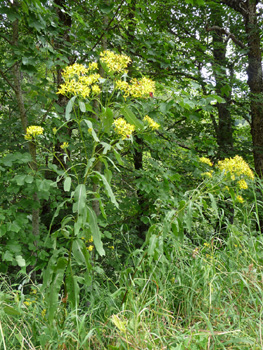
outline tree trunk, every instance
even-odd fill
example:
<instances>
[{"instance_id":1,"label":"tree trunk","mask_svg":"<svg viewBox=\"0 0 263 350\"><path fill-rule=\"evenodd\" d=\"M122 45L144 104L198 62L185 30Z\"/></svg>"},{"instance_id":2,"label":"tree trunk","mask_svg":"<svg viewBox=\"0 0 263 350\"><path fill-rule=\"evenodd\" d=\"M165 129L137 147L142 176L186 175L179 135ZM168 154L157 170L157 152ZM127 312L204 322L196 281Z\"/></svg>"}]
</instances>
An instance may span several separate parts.
<instances>
[{"instance_id":1,"label":"tree trunk","mask_svg":"<svg viewBox=\"0 0 263 350\"><path fill-rule=\"evenodd\" d=\"M216 94L225 99L225 103L217 103L218 117L218 123L216 132L218 147L218 153L217 157L221 159L226 157L233 156L233 123L231 115L230 106L232 86L231 85L231 75L227 76L227 65L226 50L227 42L225 42L222 31L218 30L214 30L212 33L213 39L213 55L214 59L213 66L213 70L216 83ZM214 26L221 28L223 24L219 6L211 7L212 14L211 19Z\"/></svg>"}]
</instances>

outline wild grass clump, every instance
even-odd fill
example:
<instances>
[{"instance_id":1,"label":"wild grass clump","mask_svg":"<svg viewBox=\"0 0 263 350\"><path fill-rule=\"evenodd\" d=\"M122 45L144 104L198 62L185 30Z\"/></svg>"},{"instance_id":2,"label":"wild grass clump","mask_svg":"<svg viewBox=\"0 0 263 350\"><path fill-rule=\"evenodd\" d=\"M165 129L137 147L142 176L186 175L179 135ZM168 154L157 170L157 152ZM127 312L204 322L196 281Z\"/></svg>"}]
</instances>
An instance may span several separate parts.
<instances>
[{"instance_id":1,"label":"wild grass clump","mask_svg":"<svg viewBox=\"0 0 263 350\"><path fill-rule=\"evenodd\" d=\"M263 238L259 235L255 236L235 226L230 226L227 240L223 241L215 237L198 247L186 242L175 242L169 256L164 253L155 259L149 256L143 251L137 251L132 257L135 266L132 274L130 268L121 274L115 284L115 291L110 293L109 283L94 286L92 301L91 303L84 294L81 309L69 311L68 306L61 300L53 324L49 323L45 315L46 305L45 297L41 292L41 286L30 286L26 295L21 287L11 288L6 279L2 276L0 305L1 321L0 326L1 346L4 350L27 349L43 350L52 349L70 350L83 349L169 349L177 350L196 349L262 349L261 323L263 294L262 290L263 280L262 268L263 258Z\"/></svg>"}]
</instances>

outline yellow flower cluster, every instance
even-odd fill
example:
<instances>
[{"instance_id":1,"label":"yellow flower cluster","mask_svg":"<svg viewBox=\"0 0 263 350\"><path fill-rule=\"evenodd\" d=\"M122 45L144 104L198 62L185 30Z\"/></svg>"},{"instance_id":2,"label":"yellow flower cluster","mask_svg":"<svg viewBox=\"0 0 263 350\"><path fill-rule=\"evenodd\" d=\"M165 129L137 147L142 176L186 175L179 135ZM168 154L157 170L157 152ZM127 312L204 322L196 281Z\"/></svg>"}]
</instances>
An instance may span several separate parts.
<instances>
[{"instance_id":1,"label":"yellow flower cluster","mask_svg":"<svg viewBox=\"0 0 263 350\"><path fill-rule=\"evenodd\" d=\"M254 179L254 175L252 171L248 165L243 159L242 157L237 155L233 158L227 158L223 160L218 162L218 168L222 171L224 171L231 174L231 179L235 181L235 176L244 176L253 180Z\"/></svg>"},{"instance_id":2,"label":"yellow flower cluster","mask_svg":"<svg viewBox=\"0 0 263 350\"><path fill-rule=\"evenodd\" d=\"M212 171L208 172L205 172L200 175L205 176L206 176L210 178L212 178Z\"/></svg>"},{"instance_id":3,"label":"yellow flower cluster","mask_svg":"<svg viewBox=\"0 0 263 350\"><path fill-rule=\"evenodd\" d=\"M124 139L128 137L128 136L132 134L135 129L135 126L128 123L122 118L117 118L119 119L115 120L114 125L115 129L118 134L122 136L122 139Z\"/></svg>"},{"instance_id":4,"label":"yellow flower cluster","mask_svg":"<svg viewBox=\"0 0 263 350\"><path fill-rule=\"evenodd\" d=\"M142 119L147 122L149 126L152 130L156 130L159 129L160 125L147 115Z\"/></svg>"},{"instance_id":5,"label":"yellow flower cluster","mask_svg":"<svg viewBox=\"0 0 263 350\"><path fill-rule=\"evenodd\" d=\"M63 144L59 147L63 150L64 150L68 148L69 146L68 142L63 142Z\"/></svg>"},{"instance_id":6,"label":"yellow flower cluster","mask_svg":"<svg viewBox=\"0 0 263 350\"><path fill-rule=\"evenodd\" d=\"M236 199L239 203L243 203L244 202L244 198L242 196L238 195L237 194Z\"/></svg>"},{"instance_id":7,"label":"yellow flower cluster","mask_svg":"<svg viewBox=\"0 0 263 350\"><path fill-rule=\"evenodd\" d=\"M238 181L237 182L240 189L247 189L248 187L248 186L245 180L243 179L242 179Z\"/></svg>"},{"instance_id":8,"label":"yellow flower cluster","mask_svg":"<svg viewBox=\"0 0 263 350\"><path fill-rule=\"evenodd\" d=\"M212 167L213 165L209 158L203 157L201 157L199 158L200 162L201 162L208 165Z\"/></svg>"},{"instance_id":9,"label":"yellow flower cluster","mask_svg":"<svg viewBox=\"0 0 263 350\"><path fill-rule=\"evenodd\" d=\"M27 126L25 138L27 140L31 140L36 137L43 134L44 129L42 127L38 126L29 126L28 128Z\"/></svg>"},{"instance_id":10,"label":"yellow flower cluster","mask_svg":"<svg viewBox=\"0 0 263 350\"><path fill-rule=\"evenodd\" d=\"M60 87L57 94L68 95L79 95L84 98L89 97L91 93L97 95L101 92L100 87L96 84L101 77L98 73L94 73L87 75L90 72L98 69L98 66L96 62L92 62L88 68L80 64L74 64L65 68L62 73L63 78L64 82Z\"/></svg>"},{"instance_id":11,"label":"yellow flower cluster","mask_svg":"<svg viewBox=\"0 0 263 350\"><path fill-rule=\"evenodd\" d=\"M118 89L124 92L124 98L126 98L130 96L136 98L147 98L152 95L155 91L155 82L148 78L144 77L140 80L136 79L132 79L130 84L124 81L120 80L116 81L116 86L115 84L116 89Z\"/></svg>"},{"instance_id":12,"label":"yellow flower cluster","mask_svg":"<svg viewBox=\"0 0 263 350\"><path fill-rule=\"evenodd\" d=\"M130 57L129 57L126 55L120 55L108 50L106 50L100 54L101 59L100 57L101 62L105 63L107 66L110 72L117 73L125 73L125 69L126 69L128 65L131 61Z\"/></svg>"}]
</instances>

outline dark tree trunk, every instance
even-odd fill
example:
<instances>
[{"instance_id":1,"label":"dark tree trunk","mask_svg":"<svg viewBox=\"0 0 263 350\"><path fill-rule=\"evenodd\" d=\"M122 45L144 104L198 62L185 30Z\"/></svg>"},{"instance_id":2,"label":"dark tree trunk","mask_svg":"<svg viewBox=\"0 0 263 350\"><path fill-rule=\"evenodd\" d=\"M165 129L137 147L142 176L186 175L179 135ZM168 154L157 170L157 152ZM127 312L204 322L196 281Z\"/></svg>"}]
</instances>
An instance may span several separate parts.
<instances>
[{"instance_id":1,"label":"dark tree trunk","mask_svg":"<svg viewBox=\"0 0 263 350\"><path fill-rule=\"evenodd\" d=\"M233 156L233 124L230 107L232 86L231 77L227 75L228 64L226 56L226 49L227 43L224 39L223 34L221 30L215 30L212 32L213 40L213 55L214 59L213 64L213 70L216 83L216 94L224 99L225 103L217 103L218 117L218 124L216 130L218 149L218 153L217 157L221 159L226 157ZM223 24L219 6L211 7L212 12L211 19L215 28L217 27L221 28Z\"/></svg>"}]
</instances>

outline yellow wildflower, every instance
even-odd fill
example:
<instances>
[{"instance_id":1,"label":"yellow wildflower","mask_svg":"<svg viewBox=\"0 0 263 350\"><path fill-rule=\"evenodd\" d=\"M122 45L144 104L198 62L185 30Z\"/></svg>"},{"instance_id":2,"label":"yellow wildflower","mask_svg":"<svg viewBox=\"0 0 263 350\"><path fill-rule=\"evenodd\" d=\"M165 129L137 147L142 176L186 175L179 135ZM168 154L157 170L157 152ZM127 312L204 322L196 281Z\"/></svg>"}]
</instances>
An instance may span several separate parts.
<instances>
[{"instance_id":1,"label":"yellow wildflower","mask_svg":"<svg viewBox=\"0 0 263 350\"><path fill-rule=\"evenodd\" d=\"M237 182L240 189L247 189L248 187L247 182L243 179L242 179Z\"/></svg>"},{"instance_id":2,"label":"yellow wildflower","mask_svg":"<svg viewBox=\"0 0 263 350\"><path fill-rule=\"evenodd\" d=\"M114 52L107 50L100 54L101 59L100 57L101 62L105 63L107 66L110 72L117 73L124 73L125 71L125 69L131 61L131 59L126 55L115 54Z\"/></svg>"},{"instance_id":3,"label":"yellow wildflower","mask_svg":"<svg viewBox=\"0 0 263 350\"><path fill-rule=\"evenodd\" d=\"M149 126L152 130L156 130L159 129L160 125L147 115L142 119L147 122Z\"/></svg>"},{"instance_id":4,"label":"yellow wildflower","mask_svg":"<svg viewBox=\"0 0 263 350\"><path fill-rule=\"evenodd\" d=\"M124 81L120 81L120 80L116 82L116 88L124 92L124 98L126 98L129 96L136 98L146 98L150 97L150 95L154 93L155 89L155 82L150 79L144 77L140 80L136 79L132 79L130 84Z\"/></svg>"},{"instance_id":5,"label":"yellow wildflower","mask_svg":"<svg viewBox=\"0 0 263 350\"><path fill-rule=\"evenodd\" d=\"M59 147L63 150L64 150L68 148L69 146L68 142L63 142L63 144Z\"/></svg>"},{"instance_id":6,"label":"yellow wildflower","mask_svg":"<svg viewBox=\"0 0 263 350\"><path fill-rule=\"evenodd\" d=\"M212 167L213 165L213 164L210 160L210 159L205 157L201 157L200 156L199 161Z\"/></svg>"},{"instance_id":7,"label":"yellow wildflower","mask_svg":"<svg viewBox=\"0 0 263 350\"><path fill-rule=\"evenodd\" d=\"M237 155L233 158L227 158L223 160L218 162L217 167L222 171L228 172L230 173L233 180L235 179L235 175L238 176L245 176L253 180L254 179L254 175L248 164L244 161L242 157Z\"/></svg>"},{"instance_id":8,"label":"yellow wildflower","mask_svg":"<svg viewBox=\"0 0 263 350\"><path fill-rule=\"evenodd\" d=\"M91 252L92 251L94 247L91 245L90 245L86 248Z\"/></svg>"},{"instance_id":9,"label":"yellow wildflower","mask_svg":"<svg viewBox=\"0 0 263 350\"><path fill-rule=\"evenodd\" d=\"M205 247L210 247L210 244L206 242L204 244Z\"/></svg>"},{"instance_id":10,"label":"yellow wildflower","mask_svg":"<svg viewBox=\"0 0 263 350\"><path fill-rule=\"evenodd\" d=\"M212 171L208 172L205 172L200 175L205 176L212 178Z\"/></svg>"},{"instance_id":11,"label":"yellow wildflower","mask_svg":"<svg viewBox=\"0 0 263 350\"><path fill-rule=\"evenodd\" d=\"M114 249L114 246L109 246L110 249Z\"/></svg>"},{"instance_id":12,"label":"yellow wildflower","mask_svg":"<svg viewBox=\"0 0 263 350\"><path fill-rule=\"evenodd\" d=\"M243 203L244 201L243 197L239 195L238 196L237 194L236 199L239 203Z\"/></svg>"},{"instance_id":13,"label":"yellow wildflower","mask_svg":"<svg viewBox=\"0 0 263 350\"><path fill-rule=\"evenodd\" d=\"M27 301L24 301L24 305L28 306L32 303L31 302Z\"/></svg>"},{"instance_id":14,"label":"yellow wildflower","mask_svg":"<svg viewBox=\"0 0 263 350\"><path fill-rule=\"evenodd\" d=\"M43 134L44 129L42 127L38 126L31 126L27 127L25 138L27 140L31 140L36 137Z\"/></svg>"},{"instance_id":15,"label":"yellow wildflower","mask_svg":"<svg viewBox=\"0 0 263 350\"><path fill-rule=\"evenodd\" d=\"M44 318L46 314L46 309L43 309L41 313L42 318Z\"/></svg>"},{"instance_id":16,"label":"yellow wildflower","mask_svg":"<svg viewBox=\"0 0 263 350\"><path fill-rule=\"evenodd\" d=\"M92 243L93 241L93 236L91 236L90 239L87 240L87 242Z\"/></svg>"},{"instance_id":17,"label":"yellow wildflower","mask_svg":"<svg viewBox=\"0 0 263 350\"><path fill-rule=\"evenodd\" d=\"M122 139L124 139L128 137L128 136L132 134L135 129L135 126L128 123L122 118L117 118L119 119L115 120L114 125L115 129L118 134L122 136Z\"/></svg>"},{"instance_id":18,"label":"yellow wildflower","mask_svg":"<svg viewBox=\"0 0 263 350\"><path fill-rule=\"evenodd\" d=\"M100 94L101 90L99 86L97 85L93 85L92 88L92 93L96 95Z\"/></svg>"}]
</instances>

